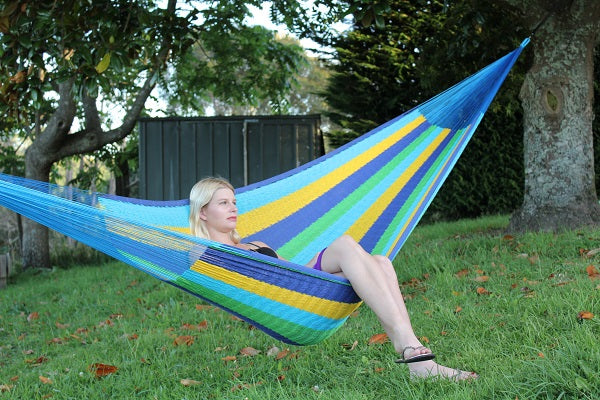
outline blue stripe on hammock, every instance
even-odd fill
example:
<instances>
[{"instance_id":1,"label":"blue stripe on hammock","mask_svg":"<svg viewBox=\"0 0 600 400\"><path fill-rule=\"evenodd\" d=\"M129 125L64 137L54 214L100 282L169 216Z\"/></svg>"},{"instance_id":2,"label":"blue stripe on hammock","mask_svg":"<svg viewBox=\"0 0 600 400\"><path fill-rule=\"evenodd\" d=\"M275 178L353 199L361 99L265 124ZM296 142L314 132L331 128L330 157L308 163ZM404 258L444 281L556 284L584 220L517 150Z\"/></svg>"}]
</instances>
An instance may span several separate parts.
<instances>
[{"instance_id":1,"label":"blue stripe on hammock","mask_svg":"<svg viewBox=\"0 0 600 400\"><path fill-rule=\"evenodd\" d=\"M303 344L289 339L290 338L285 337L273 330L269 328L264 325L260 324L241 314L234 311L229 308L215 302L185 287L169 281L164 281L175 287L188 293L233 315L254 326L277 340L290 344L295 345L301 345Z\"/></svg>"},{"instance_id":2,"label":"blue stripe on hammock","mask_svg":"<svg viewBox=\"0 0 600 400\"><path fill-rule=\"evenodd\" d=\"M209 277L195 271L188 270L181 277L196 284L227 297L237 302L253 308L294 324L310 328L310 329L324 332L342 325L346 318L338 319L334 319L322 316L306 311L263 297L254 293ZM324 324L328 327L325 329L321 329Z\"/></svg>"},{"instance_id":3,"label":"blue stripe on hammock","mask_svg":"<svg viewBox=\"0 0 600 400\"><path fill-rule=\"evenodd\" d=\"M370 237L376 233L378 238L388 228L390 221L392 221L398 212L408 199L413 192L421 182L423 178L452 139L452 135L450 133L442 142L417 170L413 176L400 191L389 206L384 210L380 218L377 219L365 236ZM369 253L378 245L377 241L372 243L360 243ZM404 223L410 218L410 214L408 213L403 216L402 221ZM404 224L397 224L398 233ZM397 234L390 239L394 242L397 238ZM390 248L388 243L384 248ZM426 185L427 190L430 185Z\"/></svg>"},{"instance_id":4,"label":"blue stripe on hammock","mask_svg":"<svg viewBox=\"0 0 600 400\"><path fill-rule=\"evenodd\" d=\"M396 154L415 139L421 133L428 128L428 124L421 125L374 159L368 164L343 181L339 183L326 193L287 218L251 236L250 240L262 240L266 237L270 238L268 244L276 249L282 246L292 239L289 227L294 226L294 232L302 231L314 223L322 213L343 200L348 196L348 188L353 187L357 188L371 176L373 170L378 170L388 162ZM327 241L320 239L306 244L305 248L297 258L307 262L312 256L323 248L323 244L329 244L334 238ZM350 215L349 222L353 222L353 217L357 213L353 210L347 210L345 214ZM369 194L371 199L381 195L374 190Z\"/></svg>"},{"instance_id":5,"label":"blue stripe on hammock","mask_svg":"<svg viewBox=\"0 0 600 400\"><path fill-rule=\"evenodd\" d=\"M307 182L313 182L345 164L349 161L359 156L365 151L375 145L398 128L393 124L404 117L407 123L421 116L417 111L410 111L376 128L358 139L335 150L320 158L295 169L255 184L250 185L236 190L240 214L259 207L272 201L286 196L293 193L306 186ZM292 176L294 179L284 179Z\"/></svg>"},{"instance_id":6,"label":"blue stripe on hammock","mask_svg":"<svg viewBox=\"0 0 600 400\"><path fill-rule=\"evenodd\" d=\"M158 226L168 226L189 227L188 219L189 215L189 200L181 201L173 201L179 204L165 207L161 205L165 202L153 201L146 201L142 203L134 201L127 201L127 198L113 198L102 196L99 200L100 205L110 210L111 213L123 215L127 216L147 225Z\"/></svg>"},{"instance_id":7,"label":"blue stripe on hammock","mask_svg":"<svg viewBox=\"0 0 600 400\"><path fill-rule=\"evenodd\" d=\"M240 259L237 255L217 251L209 248L200 259L214 265L266 283L316 297L321 297L319 284L330 284L333 288L337 285L351 287L345 279L338 278L329 274L283 260L279 260L257 253L251 254L252 258ZM361 300L352 290L329 290L327 299L343 303L354 303ZM315 278L308 284L300 284L298 273Z\"/></svg>"},{"instance_id":8,"label":"blue stripe on hammock","mask_svg":"<svg viewBox=\"0 0 600 400\"><path fill-rule=\"evenodd\" d=\"M426 194L423 201L417 211L416 215L422 215L433 199L436 195L445 179L452 169L469 141L469 140L476 128L476 125L471 128L469 132L462 137L458 148L460 149L454 153L441 174L437 179L437 183L433 185L434 189ZM397 253L412 231L419 221L420 218L414 218L409 224L407 228L394 248L391 250L393 254ZM480 118L483 116L483 113Z\"/></svg>"},{"instance_id":9,"label":"blue stripe on hammock","mask_svg":"<svg viewBox=\"0 0 600 400\"><path fill-rule=\"evenodd\" d=\"M376 200L399 176L397 172L402 173L413 161L409 158L401 160L383 180L377 183L366 195L350 208L346 210L345 214L334 222L329 230L316 237L312 242L307 244L299 253L297 257L300 259L308 257L316 251L319 251L318 247L323 246L323 243L330 243L340 235L336 232L346 232L354 223L357 217L361 215L368 206L373 204ZM425 147L427 147L432 139L427 138L431 140L426 140L416 147L414 151L420 154ZM364 246L372 249L372 245L366 240L361 240L361 238L355 238ZM383 162L388 163L390 158L381 157ZM394 149L394 154L398 153L397 149Z\"/></svg>"}]
</instances>

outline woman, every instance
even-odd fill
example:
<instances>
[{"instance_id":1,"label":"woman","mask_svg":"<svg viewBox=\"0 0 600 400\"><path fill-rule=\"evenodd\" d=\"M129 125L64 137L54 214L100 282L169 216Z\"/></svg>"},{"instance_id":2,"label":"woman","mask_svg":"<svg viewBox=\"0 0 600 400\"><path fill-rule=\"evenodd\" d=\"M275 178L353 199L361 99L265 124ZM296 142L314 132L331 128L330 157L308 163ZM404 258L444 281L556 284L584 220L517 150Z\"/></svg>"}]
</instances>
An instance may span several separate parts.
<instances>
[{"instance_id":1,"label":"woman","mask_svg":"<svg viewBox=\"0 0 600 400\"><path fill-rule=\"evenodd\" d=\"M383 256L369 254L349 236L344 235L334 241L311 260L306 266L344 277L349 281L357 294L376 314L400 358L396 362L408 364L412 377L439 377L455 380L476 378L478 374L457 370L440 365L432 361L435 355L418 340L412 328L400 289L395 271L389 259ZM234 188L228 181L218 178L206 178L195 184L190 193L190 227L193 235L251 251L256 251L276 257L280 257L266 243L255 241L244 244L236 230L237 218L237 209Z\"/></svg>"}]
</instances>

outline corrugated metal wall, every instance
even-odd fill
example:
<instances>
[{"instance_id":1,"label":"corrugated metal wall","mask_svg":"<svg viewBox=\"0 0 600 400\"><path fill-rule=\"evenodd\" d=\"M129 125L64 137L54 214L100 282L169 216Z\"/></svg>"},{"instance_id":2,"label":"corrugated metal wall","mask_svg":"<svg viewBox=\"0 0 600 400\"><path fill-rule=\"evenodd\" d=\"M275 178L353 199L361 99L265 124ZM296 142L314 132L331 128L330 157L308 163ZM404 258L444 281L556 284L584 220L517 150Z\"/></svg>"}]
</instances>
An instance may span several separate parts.
<instances>
[{"instance_id":1,"label":"corrugated metal wall","mask_svg":"<svg viewBox=\"0 0 600 400\"><path fill-rule=\"evenodd\" d=\"M187 198L194 183L205 176L219 176L229 179L235 187L257 182L287 171L323 155L324 149L319 115L301 116L275 116L180 118L145 118L139 120L139 156L140 198L154 200L174 200Z\"/></svg>"}]
</instances>

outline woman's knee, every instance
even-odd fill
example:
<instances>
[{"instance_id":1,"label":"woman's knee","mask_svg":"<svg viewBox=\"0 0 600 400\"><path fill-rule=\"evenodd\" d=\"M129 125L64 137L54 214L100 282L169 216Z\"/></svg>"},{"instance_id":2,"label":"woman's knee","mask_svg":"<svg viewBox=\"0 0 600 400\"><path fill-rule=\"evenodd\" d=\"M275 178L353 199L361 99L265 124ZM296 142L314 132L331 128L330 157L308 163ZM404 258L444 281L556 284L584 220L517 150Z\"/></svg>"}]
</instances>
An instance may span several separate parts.
<instances>
[{"instance_id":1,"label":"woman's knee","mask_svg":"<svg viewBox=\"0 0 600 400\"><path fill-rule=\"evenodd\" d=\"M397 275L394 267L390 260L386 257L381 255L374 255L373 257L375 258L378 264L387 276L393 279L397 280Z\"/></svg>"},{"instance_id":2,"label":"woman's knee","mask_svg":"<svg viewBox=\"0 0 600 400\"><path fill-rule=\"evenodd\" d=\"M350 252L351 253L357 252L364 251L360 245L360 244L355 241L350 235L344 234L336 239L331 245L346 253Z\"/></svg>"}]
</instances>

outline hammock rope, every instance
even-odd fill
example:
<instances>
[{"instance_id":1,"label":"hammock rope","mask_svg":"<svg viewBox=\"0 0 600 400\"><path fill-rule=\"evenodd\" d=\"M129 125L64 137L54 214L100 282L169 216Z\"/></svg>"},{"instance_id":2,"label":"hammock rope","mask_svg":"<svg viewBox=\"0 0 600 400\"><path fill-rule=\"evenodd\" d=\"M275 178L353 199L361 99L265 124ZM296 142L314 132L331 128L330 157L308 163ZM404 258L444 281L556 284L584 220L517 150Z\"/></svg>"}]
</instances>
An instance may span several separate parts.
<instances>
[{"instance_id":1,"label":"hammock rope","mask_svg":"<svg viewBox=\"0 0 600 400\"><path fill-rule=\"evenodd\" d=\"M252 324L275 338L291 344L306 345L318 343L333 334L362 302L347 280L302 266L315 254L341 234L349 234L369 252L394 258L434 197L467 144L500 86L530 39L526 39L517 49L435 97L327 155L286 173L237 190L239 233L249 241L255 239L266 242L289 262L190 236L188 224L189 204L187 200L159 202L114 196L0 174L0 204L22 215L79 241L222 308Z\"/></svg>"}]
</instances>

